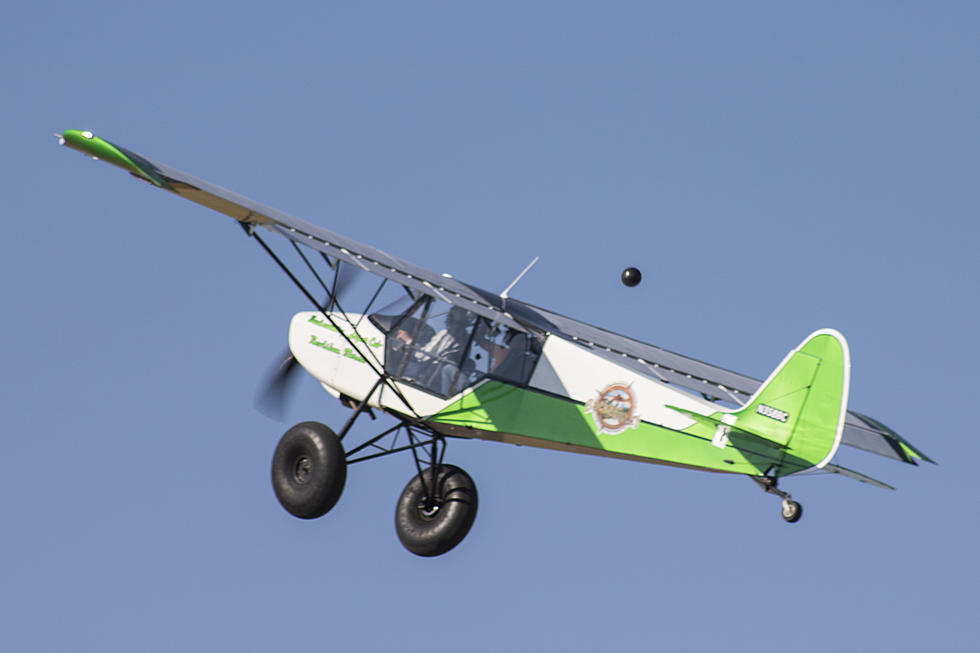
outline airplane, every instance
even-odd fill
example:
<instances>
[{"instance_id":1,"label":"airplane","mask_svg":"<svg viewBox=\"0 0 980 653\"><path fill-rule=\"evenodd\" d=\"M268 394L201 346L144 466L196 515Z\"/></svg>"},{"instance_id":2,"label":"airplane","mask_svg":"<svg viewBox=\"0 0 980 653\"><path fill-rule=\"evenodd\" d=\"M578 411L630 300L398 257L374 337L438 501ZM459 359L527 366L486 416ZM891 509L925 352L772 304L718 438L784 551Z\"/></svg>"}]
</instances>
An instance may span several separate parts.
<instances>
[{"instance_id":1,"label":"airplane","mask_svg":"<svg viewBox=\"0 0 980 653\"><path fill-rule=\"evenodd\" d=\"M750 477L766 492L781 497L781 517L790 524L800 520L803 507L778 485L781 478L808 472L832 473L887 489L891 486L833 462L841 444L904 462L933 461L881 421L848 409L851 358L845 337L831 328L812 332L762 381L620 335L509 297L509 292L529 267L500 294L428 270L196 178L80 129L56 135L61 144L116 166L148 183L236 219L315 308L293 315L288 332L289 351L266 393L271 406L280 405L287 380L301 367L352 412L338 432L313 420L294 425L281 436L271 463L272 485L282 507L297 518L316 519L332 509L343 494L348 465L410 450L417 471L397 499L396 532L402 545L417 556L439 556L455 548L470 531L479 505L475 483L463 469L443 461L449 440L479 439ZM365 306L356 312L343 308L351 271L376 275L379 285ZM394 418L394 424L353 447L344 440L359 417L376 411ZM639 284L640 270L628 268L621 279L626 286ZM397 297L384 307L377 301L384 291ZM280 235L278 252L262 236Z\"/></svg>"}]
</instances>

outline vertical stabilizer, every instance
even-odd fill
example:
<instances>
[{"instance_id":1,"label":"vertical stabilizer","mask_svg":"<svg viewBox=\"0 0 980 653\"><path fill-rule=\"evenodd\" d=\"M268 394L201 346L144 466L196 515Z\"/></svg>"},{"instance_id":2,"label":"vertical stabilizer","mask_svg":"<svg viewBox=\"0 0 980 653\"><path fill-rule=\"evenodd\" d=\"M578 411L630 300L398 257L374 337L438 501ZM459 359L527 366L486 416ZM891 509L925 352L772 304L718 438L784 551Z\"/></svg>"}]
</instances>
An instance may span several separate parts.
<instances>
[{"instance_id":1,"label":"vertical stabilizer","mask_svg":"<svg viewBox=\"0 0 980 653\"><path fill-rule=\"evenodd\" d=\"M747 432L775 443L791 452L793 457L813 462L813 466L823 468L835 454L841 439L849 392L850 360L848 346L843 336L835 330L825 329L814 332L787 356L744 407L731 413L736 419L723 420L735 429Z\"/></svg>"}]
</instances>

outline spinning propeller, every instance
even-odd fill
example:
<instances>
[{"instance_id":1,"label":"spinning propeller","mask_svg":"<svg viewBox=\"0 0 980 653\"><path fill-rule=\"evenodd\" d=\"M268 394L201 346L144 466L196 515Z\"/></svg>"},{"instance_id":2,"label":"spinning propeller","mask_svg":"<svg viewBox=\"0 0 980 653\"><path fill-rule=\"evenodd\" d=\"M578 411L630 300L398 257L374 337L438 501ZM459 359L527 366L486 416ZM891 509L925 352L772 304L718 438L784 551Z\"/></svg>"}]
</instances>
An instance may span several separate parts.
<instances>
[{"instance_id":1,"label":"spinning propeller","mask_svg":"<svg viewBox=\"0 0 980 653\"><path fill-rule=\"evenodd\" d=\"M268 417L281 421L284 419L288 393L296 376L295 372L301 368L288 346L277 360L279 361L274 368L267 373L265 382L261 386L255 403L258 410ZM357 276L357 268L338 260L332 286L322 304L324 312L330 312L343 299L343 295Z\"/></svg>"}]
</instances>

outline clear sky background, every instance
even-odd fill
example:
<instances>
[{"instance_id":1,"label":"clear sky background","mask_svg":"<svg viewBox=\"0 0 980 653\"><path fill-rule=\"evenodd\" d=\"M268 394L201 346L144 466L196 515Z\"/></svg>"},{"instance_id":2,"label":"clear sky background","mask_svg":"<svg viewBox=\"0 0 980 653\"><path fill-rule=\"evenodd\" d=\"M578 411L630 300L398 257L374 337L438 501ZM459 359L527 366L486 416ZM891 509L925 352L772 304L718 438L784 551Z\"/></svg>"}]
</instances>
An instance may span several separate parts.
<instances>
[{"instance_id":1,"label":"clear sky background","mask_svg":"<svg viewBox=\"0 0 980 653\"><path fill-rule=\"evenodd\" d=\"M973 649L978 633L977 335L980 10L970 2L438 3L175 2L13 3L0 11L0 115L6 132L0 162L4 292L0 562L0 649L7 651L326 650L330 651L875 650ZM743 478L481 442L452 441L447 458L473 475L480 492L479 516L464 543L440 559L421 559L402 550L392 527L396 497L415 470L407 454L353 467L339 506L314 523L294 519L278 506L269 484L270 455L288 424L312 418L338 427L349 413L307 377L283 425L256 412L252 398L285 343L288 318L306 302L233 221L58 146L53 132L86 128L128 148L439 272L501 291L536 254L542 260L511 294L522 299L759 378L812 330L833 326L848 336L853 358L851 407L883 420L940 463L915 467L847 449L838 461L896 485L895 493L827 475L784 482L807 512L796 526L779 519L779 501ZM642 268L645 282L629 290L617 278L627 264Z\"/></svg>"}]
</instances>

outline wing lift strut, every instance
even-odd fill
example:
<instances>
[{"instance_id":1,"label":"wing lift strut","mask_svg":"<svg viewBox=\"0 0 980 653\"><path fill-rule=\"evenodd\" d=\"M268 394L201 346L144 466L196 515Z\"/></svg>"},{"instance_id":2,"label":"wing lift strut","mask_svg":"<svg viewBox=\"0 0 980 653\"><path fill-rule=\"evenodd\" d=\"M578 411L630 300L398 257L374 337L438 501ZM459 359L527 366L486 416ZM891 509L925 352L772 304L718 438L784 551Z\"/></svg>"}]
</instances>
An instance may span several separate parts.
<instances>
[{"instance_id":1,"label":"wing lift strut","mask_svg":"<svg viewBox=\"0 0 980 653\"><path fill-rule=\"evenodd\" d=\"M348 465L411 450L417 475L406 487L399 502L398 524L404 519L401 513L406 493L415 486L420 486L421 492L416 492L404 518L411 522L417 514L424 525L437 522L448 513L450 519L466 509L459 504L470 504L469 521L456 529L460 541L468 530L476 510L476 492L471 480L461 469L443 465L449 435L438 432L418 414L373 352L364 359L378 378L371 390L359 401L344 395L340 396L341 403L354 411L335 437L339 443L346 439L360 415L367 413L373 420L376 416L367 402L382 389L390 390L404 404L405 412L384 409L386 413L398 420L397 424L346 450L341 444L338 448L344 455L341 489ZM326 300L321 303L282 259L256 232L255 225L240 223L248 235L256 240L278 266L353 350L363 352L364 348L357 348L347 330L339 327L336 315L342 315L341 321L355 334L360 321L377 299L388 280L383 279L357 321L352 320L340 303L339 290L345 283L341 276L344 262L338 258L332 260L324 252L318 252L334 275L331 283L327 283L295 241L289 241L326 295ZM448 542L437 543L435 553L427 540L417 552L403 535L399 525L399 536L406 548L421 555L440 555ZM418 299L418 291L402 286L412 299ZM465 483L459 479L461 474L469 484L470 495L466 493ZM302 469L305 458L292 463ZM451 549L458 541L448 543Z\"/></svg>"}]
</instances>

